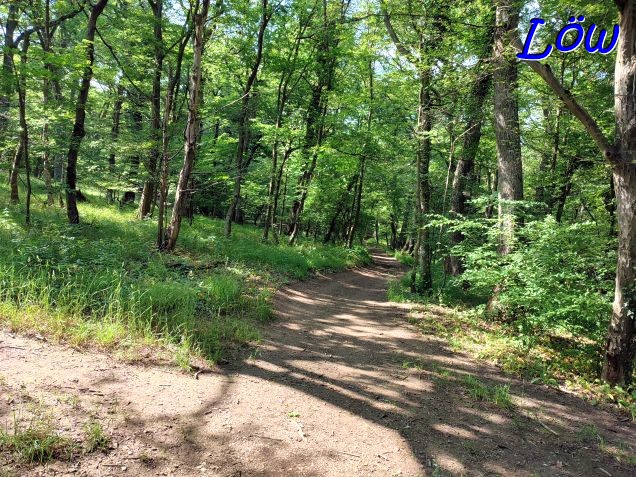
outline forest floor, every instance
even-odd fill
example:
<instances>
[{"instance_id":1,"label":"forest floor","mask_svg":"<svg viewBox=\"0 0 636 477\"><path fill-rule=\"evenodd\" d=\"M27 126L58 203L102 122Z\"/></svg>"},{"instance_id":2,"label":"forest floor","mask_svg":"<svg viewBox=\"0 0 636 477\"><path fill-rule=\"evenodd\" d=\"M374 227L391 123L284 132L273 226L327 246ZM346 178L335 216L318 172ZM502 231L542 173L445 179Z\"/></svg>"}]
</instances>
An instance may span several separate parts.
<instances>
[{"instance_id":1,"label":"forest floor","mask_svg":"<svg viewBox=\"0 0 636 477\"><path fill-rule=\"evenodd\" d=\"M280 290L273 300L277 320L264 328L262 343L231 362L192 376L170 366L125 364L108 355L47 343L42 337L26 337L0 331L0 421L10 427L15 420L48 419L53 427L78 441L86 423L99 423L108 439L107 450L88 453L70 462L58 460L42 466L25 466L0 453L0 475L78 475L279 476L460 475L633 476L636 472L636 426L627 420L601 410L576 397L545 386L529 384L503 374L497 368L452 351L441 338L422 334L406 321L410 305L390 303L386 297L387 283L405 271L396 261L376 251L373 265L302 281Z\"/></svg>"}]
</instances>

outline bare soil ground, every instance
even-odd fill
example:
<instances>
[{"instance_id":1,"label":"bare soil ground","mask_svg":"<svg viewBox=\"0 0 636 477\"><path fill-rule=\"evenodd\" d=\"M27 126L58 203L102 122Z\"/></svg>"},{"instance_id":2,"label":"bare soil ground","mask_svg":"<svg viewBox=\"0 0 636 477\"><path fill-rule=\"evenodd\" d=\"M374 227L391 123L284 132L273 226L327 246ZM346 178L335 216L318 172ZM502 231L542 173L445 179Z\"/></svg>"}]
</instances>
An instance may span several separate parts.
<instances>
[{"instance_id":1,"label":"bare soil ground","mask_svg":"<svg viewBox=\"0 0 636 477\"><path fill-rule=\"evenodd\" d=\"M635 462L626 458L636 444L636 427L577 398L543 386L531 385L504 375L498 369L449 350L441 339L422 335L404 321L409 307L386 302L386 282L404 271L395 261L377 252L373 266L315 278L281 290L274 299L278 320L264 330L264 342L247 356L195 378L168 367L128 365L103 354L84 352L4 332L0 334L0 424L12 421L13 415L38 406L49 409L56 427L69 435L81 435L82 424L93 418L103 423L112 444L109 452L89 454L72 463L56 461L45 466L25 466L12 461L10 455L0 455L1 474L34 475L312 476L479 475L530 476L636 476ZM474 398L466 389L462 375L471 374L488 385L509 384L514 407L510 411ZM405 361L419 365L404 368Z\"/></svg>"}]
</instances>

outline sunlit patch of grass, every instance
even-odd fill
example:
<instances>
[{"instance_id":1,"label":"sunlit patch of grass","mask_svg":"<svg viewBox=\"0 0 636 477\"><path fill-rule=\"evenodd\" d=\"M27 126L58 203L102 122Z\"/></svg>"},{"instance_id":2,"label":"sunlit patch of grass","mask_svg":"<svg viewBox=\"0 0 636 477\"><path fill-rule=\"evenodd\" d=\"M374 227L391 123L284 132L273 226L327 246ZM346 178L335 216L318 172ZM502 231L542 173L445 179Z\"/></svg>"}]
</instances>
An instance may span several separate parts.
<instances>
[{"instance_id":1,"label":"sunlit patch of grass","mask_svg":"<svg viewBox=\"0 0 636 477\"><path fill-rule=\"evenodd\" d=\"M462 382L472 398L479 400L489 402L503 409L511 410L514 406L510 394L510 389L509 385L488 385L480 381L475 377L471 375L467 375L463 377Z\"/></svg>"},{"instance_id":2,"label":"sunlit patch of grass","mask_svg":"<svg viewBox=\"0 0 636 477\"><path fill-rule=\"evenodd\" d=\"M12 428L0 429L0 450L11 453L17 459L25 463L34 464L41 464L54 459L70 460L76 455L78 447L77 443L70 439L63 436L55 431L49 421L40 417L36 416L27 421L15 415Z\"/></svg>"},{"instance_id":3,"label":"sunlit patch of grass","mask_svg":"<svg viewBox=\"0 0 636 477\"><path fill-rule=\"evenodd\" d=\"M619 387L612 387L602 382L597 378L600 367L598 347L588 339L555 332L549 335L524 336L511 324L486 319L479 309L466 310L445 308L441 310L438 305L422 304L414 304L407 320L425 334L432 334L446 339L451 349L468 353L475 357L495 364L507 373L527 379L530 383L539 383L554 386L564 385L595 404L609 404L636 419L636 388L626 389Z\"/></svg>"},{"instance_id":4,"label":"sunlit patch of grass","mask_svg":"<svg viewBox=\"0 0 636 477\"><path fill-rule=\"evenodd\" d=\"M177 364L187 370L191 356L217 361L226 353L259 339L259 325L272 317L270 299L276 287L285 281L307 277L313 270L338 270L369 262L369 256L365 249L355 247L351 250L303 241L297 247L262 242L260 228L236 225L231 239L223 236L223 221L195 216L192 227L185 223L175 254L161 254L154 247L156 224L153 220L137 221L133 208L106 204L102 192L88 189L84 191L90 202L79 204L82 223L78 226L68 226L63 210L56 207L45 208L39 200L33 202L33 225L29 228L24 226L22 206L0 209L0 322L15 331L39 334L77 346L93 346L112 351L134 361L136 349L151 347L166 349ZM7 185L0 185L0 203L8 203ZM43 184L34 179L35 194L43 194Z\"/></svg>"},{"instance_id":5,"label":"sunlit patch of grass","mask_svg":"<svg viewBox=\"0 0 636 477\"><path fill-rule=\"evenodd\" d=\"M413 256L409 254L401 252L402 251L394 251L394 256L398 262L408 266L412 266L413 264Z\"/></svg>"},{"instance_id":6,"label":"sunlit patch of grass","mask_svg":"<svg viewBox=\"0 0 636 477\"><path fill-rule=\"evenodd\" d=\"M91 420L84 425L85 443L85 450L88 454L98 450L103 451L107 451L109 447L110 441L109 437L105 433L102 424L95 420Z\"/></svg>"}]
</instances>

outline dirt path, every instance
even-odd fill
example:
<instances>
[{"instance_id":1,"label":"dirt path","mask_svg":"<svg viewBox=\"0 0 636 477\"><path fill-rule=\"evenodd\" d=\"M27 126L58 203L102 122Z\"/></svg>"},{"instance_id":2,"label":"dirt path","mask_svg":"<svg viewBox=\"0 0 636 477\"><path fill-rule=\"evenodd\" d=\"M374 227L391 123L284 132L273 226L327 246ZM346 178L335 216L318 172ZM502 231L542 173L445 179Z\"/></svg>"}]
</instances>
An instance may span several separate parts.
<instances>
[{"instance_id":1,"label":"dirt path","mask_svg":"<svg viewBox=\"0 0 636 477\"><path fill-rule=\"evenodd\" d=\"M100 354L80 352L31 339L0 333L0 423L11 418L12 412L25 406L55 406L53 414L57 427L80 434L82 423L93 417L103 422L116 447L106 454L92 454L73 464L56 462L44 468L19 469L17 475L53 475L306 476L534 475L559 476L634 476L636 467L617 457L636 445L636 427L564 393L507 378L496 369L449 351L441 340L421 335L404 322L408 308L386 302L386 282L401 272L399 264L377 253L374 266L315 278L280 291L274 301L279 320L265 330L264 344L250 357L195 379L172 369L126 365ZM486 384L510 384L515 409L506 410L471 397L462 383L463 374L473 374ZM416 369L404 369L404 361L421 363Z\"/></svg>"}]
</instances>

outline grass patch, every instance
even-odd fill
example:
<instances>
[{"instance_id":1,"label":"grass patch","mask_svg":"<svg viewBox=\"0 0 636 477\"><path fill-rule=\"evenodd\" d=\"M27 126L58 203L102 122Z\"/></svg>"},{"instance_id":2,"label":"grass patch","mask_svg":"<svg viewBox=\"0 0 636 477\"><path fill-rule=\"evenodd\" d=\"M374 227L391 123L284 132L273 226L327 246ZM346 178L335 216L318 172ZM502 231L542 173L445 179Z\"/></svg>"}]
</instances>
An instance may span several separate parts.
<instances>
[{"instance_id":1,"label":"grass patch","mask_svg":"<svg viewBox=\"0 0 636 477\"><path fill-rule=\"evenodd\" d=\"M191 227L184 223L176 253L163 255L154 249L156 224L153 220L137 221L134 209L107 204L99 191L83 190L89 201L79 205L83 224L74 227L66 224L65 210L55 207L44 207L43 201L33 199L32 227L24 227L23 205L0 208L0 322L14 331L38 333L77 346L94 346L115 352L132 360L137 349L165 349L173 361L185 368L189 367L190 356L199 356L212 361L221 359L248 343L259 339L259 325L271 318L270 297L281 283L307 277L315 270L339 270L369 262L370 257L364 248L347 249L314 243L303 239L296 247L262 242L260 228L236 225L231 240L223 236L223 221L196 216ZM0 185L0 203L8 203L7 185ZM44 194L43 185L35 179L34 190L36 197Z\"/></svg>"},{"instance_id":2,"label":"grass patch","mask_svg":"<svg viewBox=\"0 0 636 477\"><path fill-rule=\"evenodd\" d=\"M78 444L71 439L67 438L56 432L48 421L35 417L24 423L20 418L14 416L13 429L0 430L0 450L11 453L17 461L29 464L42 464L54 459L71 460L78 452Z\"/></svg>"},{"instance_id":3,"label":"grass patch","mask_svg":"<svg viewBox=\"0 0 636 477\"><path fill-rule=\"evenodd\" d=\"M511 410L514 407L512 401L510 394L510 389L509 385L488 385L480 381L475 377L471 375L467 375L463 377L462 382L472 398L483 401L489 402L503 409Z\"/></svg>"},{"instance_id":4,"label":"grass patch","mask_svg":"<svg viewBox=\"0 0 636 477\"><path fill-rule=\"evenodd\" d=\"M477 358L486 360L498 366L505 372L533 382L553 386L564 386L595 404L609 405L636 420L636 388L626 389L609 386L598 379L601 364L599 344L587 338L558 330L545 334L537 333L530 337L521 333L514 323L507 323L491 319L483 311L483 307L466 309L461 307L453 309L417 297L405 300L416 303L407 319L424 334L431 334L445 338L453 350L467 352Z\"/></svg>"},{"instance_id":5,"label":"grass patch","mask_svg":"<svg viewBox=\"0 0 636 477\"><path fill-rule=\"evenodd\" d=\"M85 424L84 428L85 440L85 450L88 454L98 450L103 451L108 451L110 440L104 431L102 425L97 421L93 420Z\"/></svg>"}]
</instances>

